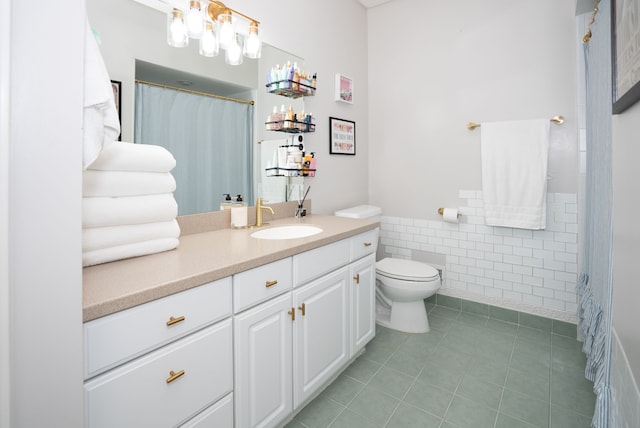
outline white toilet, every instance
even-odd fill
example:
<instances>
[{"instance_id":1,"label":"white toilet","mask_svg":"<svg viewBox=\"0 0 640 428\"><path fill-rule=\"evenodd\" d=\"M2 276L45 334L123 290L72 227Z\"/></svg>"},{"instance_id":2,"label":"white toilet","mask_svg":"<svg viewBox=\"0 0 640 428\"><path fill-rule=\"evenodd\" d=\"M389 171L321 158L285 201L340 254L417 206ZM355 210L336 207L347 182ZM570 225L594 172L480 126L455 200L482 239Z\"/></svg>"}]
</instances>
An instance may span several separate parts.
<instances>
[{"instance_id":1,"label":"white toilet","mask_svg":"<svg viewBox=\"0 0 640 428\"><path fill-rule=\"evenodd\" d=\"M376 263L376 322L381 325L395 330L412 333L423 333L429 331L429 327L424 299L433 295L441 287L441 279L438 271L430 265L416 261L393 258L384 258ZM356 218L375 218L380 216L381 208L367 205L358 206L334 212L336 216Z\"/></svg>"},{"instance_id":2,"label":"white toilet","mask_svg":"<svg viewBox=\"0 0 640 428\"><path fill-rule=\"evenodd\" d=\"M424 299L434 295L441 285L441 280L438 271L430 265L417 261L394 258L384 258L376 263L376 319L377 323L389 328L410 333L423 333L429 331L429 327Z\"/></svg>"}]
</instances>

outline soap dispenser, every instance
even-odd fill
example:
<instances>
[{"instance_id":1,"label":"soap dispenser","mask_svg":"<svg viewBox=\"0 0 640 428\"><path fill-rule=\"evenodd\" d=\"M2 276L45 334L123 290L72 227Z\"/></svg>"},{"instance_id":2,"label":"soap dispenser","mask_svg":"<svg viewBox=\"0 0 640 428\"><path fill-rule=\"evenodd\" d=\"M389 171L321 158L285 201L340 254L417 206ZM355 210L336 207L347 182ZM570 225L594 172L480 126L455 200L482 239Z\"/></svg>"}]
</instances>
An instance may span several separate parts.
<instances>
[{"instance_id":1,"label":"soap dispenser","mask_svg":"<svg viewBox=\"0 0 640 428\"><path fill-rule=\"evenodd\" d=\"M231 194L223 194L224 198L220 205L220 209L221 211L225 209L230 209L233 204L233 201L230 195Z\"/></svg>"},{"instance_id":2,"label":"soap dispenser","mask_svg":"<svg viewBox=\"0 0 640 428\"><path fill-rule=\"evenodd\" d=\"M247 227L248 223L248 210L247 206L244 202L242 196L238 194L234 203L231 208L231 228L243 228Z\"/></svg>"}]
</instances>

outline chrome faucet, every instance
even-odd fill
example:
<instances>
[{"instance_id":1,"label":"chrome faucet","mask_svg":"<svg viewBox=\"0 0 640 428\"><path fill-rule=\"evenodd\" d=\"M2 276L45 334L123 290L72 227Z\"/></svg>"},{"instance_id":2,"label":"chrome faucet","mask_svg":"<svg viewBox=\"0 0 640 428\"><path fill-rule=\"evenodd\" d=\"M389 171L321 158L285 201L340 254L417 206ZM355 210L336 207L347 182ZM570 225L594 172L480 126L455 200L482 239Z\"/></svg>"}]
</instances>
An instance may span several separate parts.
<instances>
[{"instance_id":1,"label":"chrome faucet","mask_svg":"<svg viewBox=\"0 0 640 428\"><path fill-rule=\"evenodd\" d=\"M263 206L263 198L257 198L256 203L256 222L255 227L260 227L268 223L262 223L262 210L269 210L273 216L274 210L269 206Z\"/></svg>"}]
</instances>

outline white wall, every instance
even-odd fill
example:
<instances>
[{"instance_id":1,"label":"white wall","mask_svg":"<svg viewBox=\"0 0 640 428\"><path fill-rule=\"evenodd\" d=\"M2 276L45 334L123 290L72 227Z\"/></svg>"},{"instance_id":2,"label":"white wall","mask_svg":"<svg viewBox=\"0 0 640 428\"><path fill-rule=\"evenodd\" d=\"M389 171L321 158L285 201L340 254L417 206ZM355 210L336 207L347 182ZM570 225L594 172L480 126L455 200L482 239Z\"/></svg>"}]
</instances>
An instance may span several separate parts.
<instances>
[{"instance_id":1,"label":"white wall","mask_svg":"<svg viewBox=\"0 0 640 428\"><path fill-rule=\"evenodd\" d=\"M496 0L489 2L459 2L412 0L397 0L369 10L368 17L371 159L370 202L381 206L386 215L437 220L437 207L458 205L458 191L464 189L481 190L480 147L480 132L465 129L468 122L547 118L560 114L566 117L565 124L554 129L549 158L549 192L577 193L577 140L574 2Z\"/></svg>"},{"instance_id":2,"label":"white wall","mask_svg":"<svg viewBox=\"0 0 640 428\"><path fill-rule=\"evenodd\" d=\"M637 393L640 382L640 335L638 328L640 321L638 306L640 299L640 282L638 278L638 256L640 252L640 223L637 218L637 214L640 210L640 195L638 191L640 152L638 137L640 133L640 102L621 114L613 116L613 189L614 195L613 219L614 223L613 248L613 327L626 356L635 380L636 404L640 410L640 398ZM629 391L634 389L628 386Z\"/></svg>"},{"instance_id":3,"label":"white wall","mask_svg":"<svg viewBox=\"0 0 640 428\"><path fill-rule=\"evenodd\" d=\"M575 322L577 265L578 134L575 23L573 4L551 0L536 2L500 0L480 3L468 2L462 7L457 2L396 0L368 11L371 158L370 203L381 206L391 229L383 241L383 248L391 255L442 264L445 269L445 279L441 293ZM545 231L532 231L484 226L481 194L480 129L469 131L466 123L524 119L551 118L559 113L567 119L563 125L552 125L550 135L547 227ZM437 213L438 207L460 207L463 215L459 226L447 227ZM412 239L401 239L403 224L426 224ZM436 226L444 229L430 236ZM532 238L524 246L522 238Z\"/></svg>"},{"instance_id":4,"label":"white wall","mask_svg":"<svg viewBox=\"0 0 640 428\"><path fill-rule=\"evenodd\" d=\"M301 2L292 7L291 3L284 0L263 1L253 0L240 2L226 1L227 5L259 20L265 42L305 59L304 69L318 74L316 97L305 98L305 110L315 115L317 122L316 132L305 136L305 148L316 153L318 170L316 177L307 179L306 184L312 186L309 196L313 201L313 213L331 213L337 209L367 202L367 191L369 166L367 70L366 11L357 1L332 0L319 3ZM112 79L123 81L123 140L132 141L134 63L136 58L174 68L181 60L186 71L245 85L249 77L257 78L257 73L250 77L237 75L238 68L224 65L223 56L205 60L198 55L196 45L184 49L166 48L165 17L159 12L128 0L104 1L88 0L88 9L92 25L100 32L105 60ZM353 120L357 125L356 156L329 155L328 120L330 116ZM342 73L355 79L357 101L353 106L333 101L335 73ZM137 34L140 39L134 39L127 29L137 25L142 28ZM222 63L222 68L216 67L216 76L206 69L211 62ZM120 24L118 28L109 27L105 23L115 20ZM144 48L136 44L139 40Z\"/></svg>"},{"instance_id":5,"label":"white wall","mask_svg":"<svg viewBox=\"0 0 640 428\"><path fill-rule=\"evenodd\" d=\"M1 347L9 352L10 376L0 381L10 384L10 415L3 414L2 423L9 419L9 426L17 428L54 426L75 428L83 426L82 350L81 227L82 110L84 43L84 2L80 0L55 3L37 0L33 2L11 1L9 78L10 86L9 102L10 128L8 132L8 177L0 177L1 182L8 178L8 227L9 343L2 337Z\"/></svg>"}]
</instances>

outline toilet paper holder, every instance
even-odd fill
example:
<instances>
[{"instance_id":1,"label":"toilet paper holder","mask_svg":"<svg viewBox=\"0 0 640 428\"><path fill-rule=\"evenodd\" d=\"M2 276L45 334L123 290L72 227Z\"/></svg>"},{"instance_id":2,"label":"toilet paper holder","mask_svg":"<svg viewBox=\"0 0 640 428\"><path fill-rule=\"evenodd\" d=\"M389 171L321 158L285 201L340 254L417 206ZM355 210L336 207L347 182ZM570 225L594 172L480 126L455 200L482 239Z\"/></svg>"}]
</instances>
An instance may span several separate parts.
<instances>
[{"instance_id":1,"label":"toilet paper holder","mask_svg":"<svg viewBox=\"0 0 640 428\"><path fill-rule=\"evenodd\" d=\"M444 215L444 209L446 208L440 207L437 211L439 215ZM457 214L458 219L461 215L459 211Z\"/></svg>"}]
</instances>

